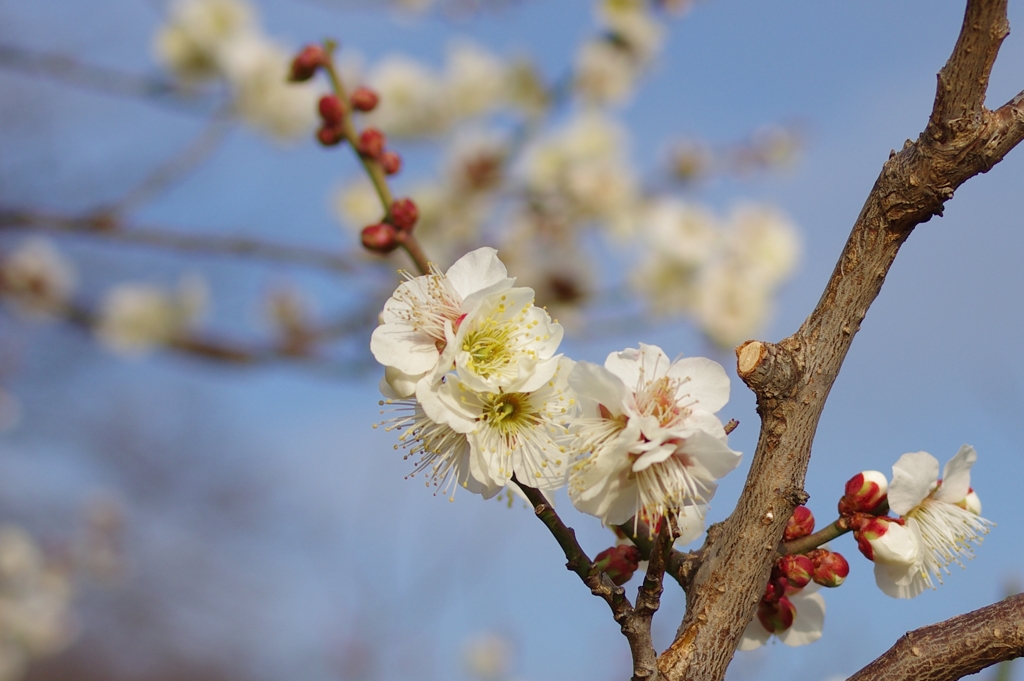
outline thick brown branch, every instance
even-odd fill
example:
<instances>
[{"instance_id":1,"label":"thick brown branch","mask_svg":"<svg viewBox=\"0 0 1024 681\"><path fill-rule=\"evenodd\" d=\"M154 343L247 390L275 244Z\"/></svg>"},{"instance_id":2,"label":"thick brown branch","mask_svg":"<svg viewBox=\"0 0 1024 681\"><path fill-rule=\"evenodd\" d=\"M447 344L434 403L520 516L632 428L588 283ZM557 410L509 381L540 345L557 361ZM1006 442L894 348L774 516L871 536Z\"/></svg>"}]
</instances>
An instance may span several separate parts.
<instances>
[{"instance_id":1,"label":"thick brown branch","mask_svg":"<svg viewBox=\"0 0 1024 681\"><path fill-rule=\"evenodd\" d=\"M705 543L701 564L687 593L687 612L673 643L658 662L665 680L721 680L745 627L754 614L792 509L807 499L803 486L815 431L827 397L868 308L879 293L887 273L902 244L917 225L942 212L943 204L965 180L988 170L1024 137L1020 97L993 113L982 107L988 74L1000 42L1006 31L1005 0L969 0L962 35L943 73L944 82L924 134L888 159L867 199L817 307L795 334L776 344L751 342L739 348L739 375L756 394L762 423L760 436L743 493L733 513Z\"/></svg>"},{"instance_id":2,"label":"thick brown branch","mask_svg":"<svg viewBox=\"0 0 1024 681\"><path fill-rule=\"evenodd\" d=\"M907 633L887 652L852 676L848 681L952 681L977 672L996 663L1024 656L1024 594L1019 594L975 611Z\"/></svg>"}]
</instances>

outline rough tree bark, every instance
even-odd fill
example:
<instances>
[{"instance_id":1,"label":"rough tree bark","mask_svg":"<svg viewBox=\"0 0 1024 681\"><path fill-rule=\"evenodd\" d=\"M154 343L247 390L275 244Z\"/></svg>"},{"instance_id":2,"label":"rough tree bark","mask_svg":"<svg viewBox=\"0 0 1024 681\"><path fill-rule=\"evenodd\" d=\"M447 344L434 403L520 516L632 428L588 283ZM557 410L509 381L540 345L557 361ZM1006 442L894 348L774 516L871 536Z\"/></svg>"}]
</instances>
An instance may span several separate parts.
<instances>
[{"instance_id":1,"label":"rough tree bark","mask_svg":"<svg viewBox=\"0 0 1024 681\"><path fill-rule=\"evenodd\" d=\"M914 227L942 213L944 203L964 181L991 168L1024 137L1024 92L993 112L983 106L989 75L1003 38L1009 33L1005 0L968 0L963 27L951 57L940 73L933 110L923 134L890 156L868 197L818 305L796 333L776 344L752 341L737 349L739 375L756 395L762 424L758 443L744 490L731 517L709 530L700 565L687 592L687 612L673 643L659 658L659 671L664 681L717 681L723 677L744 629L753 616L765 586L788 518L794 507L806 499L803 486L817 424L828 395L867 310L879 292L894 258ZM1002 648L1005 658L993 653L988 664L1020 654L1020 646ZM920 678L914 675L897 677L879 676L865 670L857 679ZM932 638L937 649L956 637ZM941 662L942 653L931 658Z\"/></svg>"}]
</instances>

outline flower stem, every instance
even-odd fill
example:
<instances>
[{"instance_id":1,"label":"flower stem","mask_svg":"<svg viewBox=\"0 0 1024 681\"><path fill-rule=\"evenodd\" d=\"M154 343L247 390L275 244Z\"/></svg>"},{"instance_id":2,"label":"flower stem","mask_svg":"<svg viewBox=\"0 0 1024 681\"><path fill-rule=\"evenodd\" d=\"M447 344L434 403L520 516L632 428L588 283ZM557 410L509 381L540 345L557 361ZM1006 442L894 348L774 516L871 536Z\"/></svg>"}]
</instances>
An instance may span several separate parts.
<instances>
[{"instance_id":1,"label":"flower stem","mask_svg":"<svg viewBox=\"0 0 1024 681\"><path fill-rule=\"evenodd\" d=\"M824 528L810 535L784 543L783 555L798 554L803 554L851 531L848 519L845 517L841 517Z\"/></svg>"},{"instance_id":2,"label":"flower stem","mask_svg":"<svg viewBox=\"0 0 1024 681\"><path fill-rule=\"evenodd\" d=\"M333 58L333 53L337 46L334 40L327 39L323 45L327 58L324 67L334 93L347 109L341 123L345 139L358 157L380 200L384 211L383 222L390 222L393 196L387 183L384 171L380 163L373 159L359 153L359 138L352 120L348 95L337 71ZM406 234L400 243L412 260L421 274L427 274L429 270L429 261L416 239L410 234Z\"/></svg>"}]
</instances>

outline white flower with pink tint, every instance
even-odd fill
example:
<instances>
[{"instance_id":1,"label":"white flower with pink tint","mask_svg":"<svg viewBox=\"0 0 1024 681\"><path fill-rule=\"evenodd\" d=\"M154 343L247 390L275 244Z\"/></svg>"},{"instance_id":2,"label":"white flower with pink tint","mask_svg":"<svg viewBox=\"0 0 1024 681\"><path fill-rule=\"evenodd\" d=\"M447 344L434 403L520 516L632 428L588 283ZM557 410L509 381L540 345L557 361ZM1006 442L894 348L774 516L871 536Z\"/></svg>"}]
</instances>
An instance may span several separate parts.
<instances>
[{"instance_id":1,"label":"white flower with pink tint","mask_svg":"<svg viewBox=\"0 0 1024 681\"><path fill-rule=\"evenodd\" d=\"M686 507L706 506L717 488L717 481L737 466L742 455L728 448L726 431L716 415L729 398L729 380L720 364L705 358L683 358L672 361L656 346L641 344L639 348L610 354L603 367L581 361L569 376L569 384L578 394L584 418L577 421L575 450L584 454L571 471L569 490L572 501L579 510L598 517L608 524L622 524L634 516L653 525L662 517L677 518Z\"/></svg>"}]
</instances>

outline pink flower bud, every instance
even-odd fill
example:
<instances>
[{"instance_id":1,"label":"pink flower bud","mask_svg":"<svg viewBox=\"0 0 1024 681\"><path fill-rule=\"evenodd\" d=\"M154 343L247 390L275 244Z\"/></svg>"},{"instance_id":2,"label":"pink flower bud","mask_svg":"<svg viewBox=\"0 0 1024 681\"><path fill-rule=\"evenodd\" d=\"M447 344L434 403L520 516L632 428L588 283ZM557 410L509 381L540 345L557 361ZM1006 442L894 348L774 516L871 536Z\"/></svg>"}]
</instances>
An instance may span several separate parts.
<instances>
[{"instance_id":1,"label":"pink flower bud","mask_svg":"<svg viewBox=\"0 0 1024 681\"><path fill-rule=\"evenodd\" d=\"M825 587L838 587L844 582L849 573L849 564L842 555L826 549L817 549L809 554L814 567L813 578L814 582Z\"/></svg>"},{"instance_id":2,"label":"pink flower bud","mask_svg":"<svg viewBox=\"0 0 1024 681\"><path fill-rule=\"evenodd\" d=\"M789 541L806 536L810 535L814 530L815 521L812 512L805 506L797 506L788 521L784 534L784 540Z\"/></svg>"},{"instance_id":3,"label":"pink flower bud","mask_svg":"<svg viewBox=\"0 0 1024 681\"><path fill-rule=\"evenodd\" d=\"M327 56L322 47L315 44L311 44L304 47L296 56L292 61L289 79L294 82L301 82L309 80L315 75L317 70L327 64Z\"/></svg>"},{"instance_id":4,"label":"pink flower bud","mask_svg":"<svg viewBox=\"0 0 1024 681\"><path fill-rule=\"evenodd\" d=\"M364 112L372 111L377 105L379 101L379 97L377 93L369 88L365 87L358 87L351 93L350 101L354 109Z\"/></svg>"},{"instance_id":5,"label":"pink flower bud","mask_svg":"<svg viewBox=\"0 0 1024 681\"><path fill-rule=\"evenodd\" d=\"M637 570L641 556L636 546L630 545L617 545L601 552L595 557L594 564L595 568L606 573L616 585L621 585L629 581L633 574Z\"/></svg>"},{"instance_id":6,"label":"pink flower bud","mask_svg":"<svg viewBox=\"0 0 1024 681\"><path fill-rule=\"evenodd\" d=\"M334 146L340 143L344 140L344 133L340 126L330 126L325 123L317 132L317 140L324 146Z\"/></svg>"},{"instance_id":7,"label":"pink flower bud","mask_svg":"<svg viewBox=\"0 0 1024 681\"><path fill-rule=\"evenodd\" d=\"M392 175L396 174L401 170L402 164L401 157L396 153L392 151L383 151L380 156L379 161L386 175Z\"/></svg>"},{"instance_id":8,"label":"pink flower bud","mask_svg":"<svg viewBox=\"0 0 1024 681\"><path fill-rule=\"evenodd\" d=\"M398 233L394 226L386 223L381 223L364 227L361 233L361 241L363 246L368 250L379 253L388 253L399 247L400 243L398 237Z\"/></svg>"},{"instance_id":9,"label":"pink flower bud","mask_svg":"<svg viewBox=\"0 0 1024 681\"><path fill-rule=\"evenodd\" d=\"M416 224L419 216L417 206L410 198L401 198L394 201L391 205L390 211L391 215L391 223L397 228L407 232L411 232Z\"/></svg>"},{"instance_id":10,"label":"pink flower bud","mask_svg":"<svg viewBox=\"0 0 1024 681\"><path fill-rule=\"evenodd\" d=\"M367 127L360 135L358 142L358 150L361 155L374 159L378 159L383 151L386 141L385 135L380 131L373 127Z\"/></svg>"},{"instance_id":11,"label":"pink flower bud","mask_svg":"<svg viewBox=\"0 0 1024 681\"><path fill-rule=\"evenodd\" d=\"M319 113L326 127L340 127L345 115L345 110L343 105L336 95L332 94L327 94L320 98L318 105Z\"/></svg>"},{"instance_id":12,"label":"pink flower bud","mask_svg":"<svg viewBox=\"0 0 1024 681\"><path fill-rule=\"evenodd\" d=\"M782 597L776 602L768 602L763 600L758 604L757 617L766 630L775 634L780 634L791 627L796 615L796 610L788 598Z\"/></svg>"},{"instance_id":13,"label":"pink flower bud","mask_svg":"<svg viewBox=\"0 0 1024 681\"><path fill-rule=\"evenodd\" d=\"M815 568L810 558L804 555L791 554L783 557L776 564L781 574L786 579L790 586L796 589L802 588L810 582L813 576Z\"/></svg>"},{"instance_id":14,"label":"pink flower bud","mask_svg":"<svg viewBox=\"0 0 1024 681\"><path fill-rule=\"evenodd\" d=\"M884 474L878 471L863 471L852 478L846 483L844 496L839 500L839 514L846 516L856 512L882 514L886 509L882 505L887 499L888 482Z\"/></svg>"}]
</instances>

